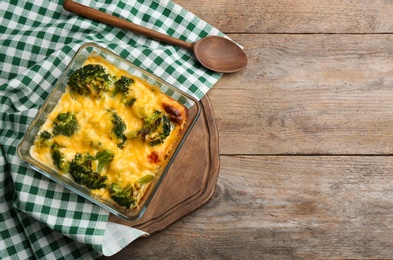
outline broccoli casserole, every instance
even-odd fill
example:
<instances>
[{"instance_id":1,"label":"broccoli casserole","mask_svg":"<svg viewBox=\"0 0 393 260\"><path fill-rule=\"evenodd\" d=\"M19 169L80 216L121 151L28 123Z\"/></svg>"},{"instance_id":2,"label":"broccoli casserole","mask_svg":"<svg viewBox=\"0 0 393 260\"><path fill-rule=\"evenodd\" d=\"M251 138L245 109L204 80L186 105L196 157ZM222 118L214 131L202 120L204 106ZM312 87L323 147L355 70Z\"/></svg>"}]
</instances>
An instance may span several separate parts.
<instances>
[{"instance_id":1,"label":"broccoli casserole","mask_svg":"<svg viewBox=\"0 0 393 260\"><path fill-rule=\"evenodd\" d=\"M143 196L151 181L157 177L158 171L165 163L186 123L188 115L188 109L177 101L160 92L159 88L150 84L142 79L116 67L100 56L91 55L80 69L76 70L69 76L66 91L61 97L57 104L37 133L34 143L30 150L31 156L46 165L72 178L75 182L90 189L92 193L105 199L111 199L124 208L135 208Z\"/></svg>"}]
</instances>

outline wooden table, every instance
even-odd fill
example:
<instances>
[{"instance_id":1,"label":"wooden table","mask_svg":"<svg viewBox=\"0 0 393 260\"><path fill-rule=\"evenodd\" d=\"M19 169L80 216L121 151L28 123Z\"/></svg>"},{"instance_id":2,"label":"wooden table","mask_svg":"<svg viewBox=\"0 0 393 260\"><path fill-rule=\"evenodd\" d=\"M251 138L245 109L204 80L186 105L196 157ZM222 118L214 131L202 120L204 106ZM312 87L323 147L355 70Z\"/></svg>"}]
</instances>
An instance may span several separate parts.
<instances>
[{"instance_id":1,"label":"wooden table","mask_svg":"<svg viewBox=\"0 0 393 260\"><path fill-rule=\"evenodd\" d=\"M225 75L208 94L214 110L219 134L220 166L218 182L212 199L203 207L149 238L137 240L110 259L189 259L352 258L393 258L393 10L393 1L267 0L204 0L198 1L174 0L179 4L221 30L245 47L249 60L248 68L238 73Z\"/></svg>"}]
</instances>

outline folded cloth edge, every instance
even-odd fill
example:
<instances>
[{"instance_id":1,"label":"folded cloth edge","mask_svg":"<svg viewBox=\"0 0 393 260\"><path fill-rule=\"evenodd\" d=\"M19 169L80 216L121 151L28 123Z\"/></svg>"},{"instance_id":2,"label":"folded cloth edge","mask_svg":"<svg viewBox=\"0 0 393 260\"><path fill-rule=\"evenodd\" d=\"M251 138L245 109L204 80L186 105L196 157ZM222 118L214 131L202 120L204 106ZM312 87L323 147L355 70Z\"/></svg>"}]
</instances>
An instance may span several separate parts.
<instances>
[{"instance_id":1,"label":"folded cloth edge","mask_svg":"<svg viewBox=\"0 0 393 260\"><path fill-rule=\"evenodd\" d=\"M111 256L115 254L121 250L126 246L135 240L140 237L145 237L150 235L147 232L127 226L116 223L111 222L107 222L107 224L102 244L103 245L102 252L105 256ZM122 234L121 236L118 234Z\"/></svg>"}]
</instances>

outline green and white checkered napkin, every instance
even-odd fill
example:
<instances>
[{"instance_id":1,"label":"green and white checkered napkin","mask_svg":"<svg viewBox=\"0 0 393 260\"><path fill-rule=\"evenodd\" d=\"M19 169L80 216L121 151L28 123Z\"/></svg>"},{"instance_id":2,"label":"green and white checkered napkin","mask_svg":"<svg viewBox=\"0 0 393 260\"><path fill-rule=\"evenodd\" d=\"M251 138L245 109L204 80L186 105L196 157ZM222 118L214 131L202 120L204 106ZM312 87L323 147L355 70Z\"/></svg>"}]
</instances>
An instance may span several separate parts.
<instances>
[{"instance_id":1,"label":"green and white checkered napkin","mask_svg":"<svg viewBox=\"0 0 393 260\"><path fill-rule=\"evenodd\" d=\"M145 232L108 222L109 212L89 202L36 172L22 165L16 154L16 149L29 124L50 92L56 81L79 47L85 42L94 42L109 49L199 99L217 82L221 75L205 69L192 59L192 54L182 49L164 44L112 27L82 18L63 10L62 4L47 0L35 1L22 0L16 1L5 0L0 2L0 156L0 259L90 259L105 255L113 255ZM133 0L99 1L87 0L78 2L187 41L193 42L206 35L223 35L219 31L178 5L168 0Z\"/></svg>"}]
</instances>

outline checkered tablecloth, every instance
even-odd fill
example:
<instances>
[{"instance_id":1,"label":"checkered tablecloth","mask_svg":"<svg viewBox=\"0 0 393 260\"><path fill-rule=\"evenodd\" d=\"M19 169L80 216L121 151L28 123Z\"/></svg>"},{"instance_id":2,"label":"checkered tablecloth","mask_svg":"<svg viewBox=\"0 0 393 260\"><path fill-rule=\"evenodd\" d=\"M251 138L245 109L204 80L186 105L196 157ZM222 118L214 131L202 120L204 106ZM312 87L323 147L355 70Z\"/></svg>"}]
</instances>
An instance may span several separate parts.
<instances>
[{"instance_id":1,"label":"checkered tablecloth","mask_svg":"<svg viewBox=\"0 0 393 260\"><path fill-rule=\"evenodd\" d=\"M67 190L38 173L23 166L16 154L17 146L32 119L78 48L85 42L94 42L114 52L199 99L218 81L222 75L202 68L192 57L192 53L177 47L157 42L138 35L80 17L63 10L62 1L30 1L25 0L13 1L0 1L0 259L93 259L103 255L113 255L145 232L108 222L108 212ZM219 31L178 5L168 0L134 0L100 1L87 0L78 2L187 41L193 42L206 35L221 35Z\"/></svg>"}]
</instances>

